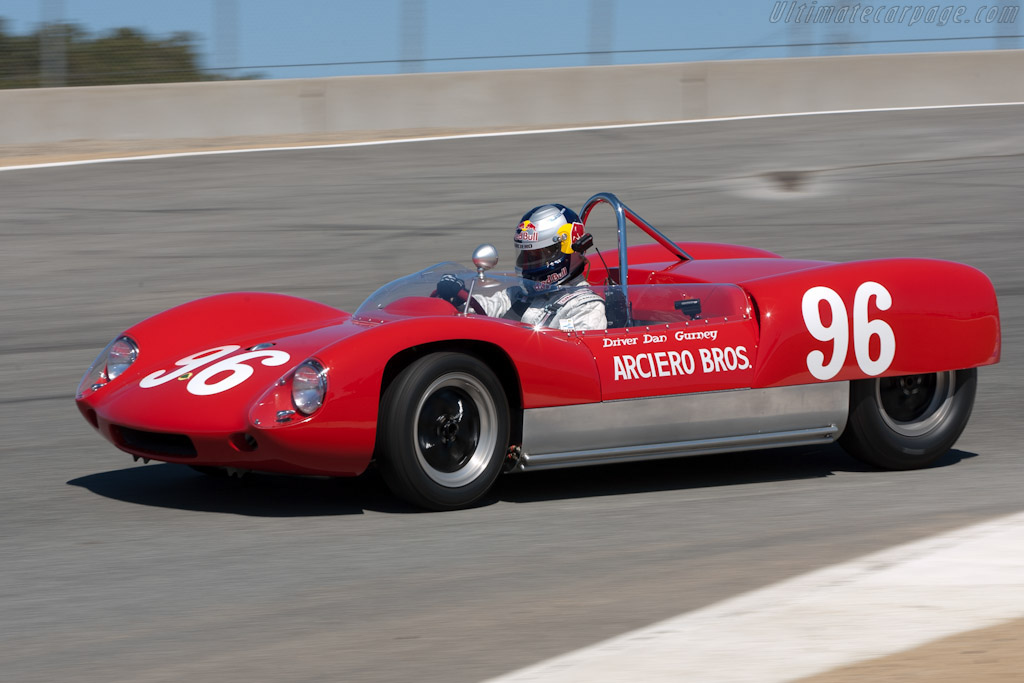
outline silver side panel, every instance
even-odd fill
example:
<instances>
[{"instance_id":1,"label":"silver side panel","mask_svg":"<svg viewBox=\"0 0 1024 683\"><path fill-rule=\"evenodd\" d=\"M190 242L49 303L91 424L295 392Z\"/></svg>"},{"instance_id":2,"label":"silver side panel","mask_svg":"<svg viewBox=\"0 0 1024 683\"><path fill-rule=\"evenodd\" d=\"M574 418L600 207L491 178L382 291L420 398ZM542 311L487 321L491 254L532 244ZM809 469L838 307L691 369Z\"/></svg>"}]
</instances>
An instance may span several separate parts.
<instances>
[{"instance_id":1,"label":"silver side panel","mask_svg":"<svg viewBox=\"0 0 1024 683\"><path fill-rule=\"evenodd\" d=\"M764 389L749 389L524 410L524 455L518 469L532 470L607 462L616 462L833 442L842 433L847 420L849 397L848 381Z\"/></svg>"}]
</instances>

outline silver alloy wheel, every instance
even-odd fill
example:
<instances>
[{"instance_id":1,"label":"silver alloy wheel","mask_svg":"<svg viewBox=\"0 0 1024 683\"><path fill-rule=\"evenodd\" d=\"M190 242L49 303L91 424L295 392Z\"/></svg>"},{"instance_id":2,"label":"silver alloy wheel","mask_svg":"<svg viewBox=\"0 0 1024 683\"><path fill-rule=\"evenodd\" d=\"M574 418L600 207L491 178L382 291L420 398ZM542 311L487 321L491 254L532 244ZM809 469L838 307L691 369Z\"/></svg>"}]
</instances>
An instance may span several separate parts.
<instances>
[{"instance_id":1,"label":"silver alloy wheel","mask_svg":"<svg viewBox=\"0 0 1024 683\"><path fill-rule=\"evenodd\" d=\"M497 410L494 400L482 382L470 373L452 372L443 375L434 380L422 394L414 413L415 418L413 440L416 456L423 471L431 480L444 487L455 488L469 484L482 474L491 459L497 438Z\"/></svg>"},{"instance_id":2,"label":"silver alloy wheel","mask_svg":"<svg viewBox=\"0 0 1024 683\"><path fill-rule=\"evenodd\" d=\"M896 433L909 438L926 434L941 425L946 420L954 405L955 370L936 373L880 378L875 381L875 395L882 421Z\"/></svg>"}]
</instances>

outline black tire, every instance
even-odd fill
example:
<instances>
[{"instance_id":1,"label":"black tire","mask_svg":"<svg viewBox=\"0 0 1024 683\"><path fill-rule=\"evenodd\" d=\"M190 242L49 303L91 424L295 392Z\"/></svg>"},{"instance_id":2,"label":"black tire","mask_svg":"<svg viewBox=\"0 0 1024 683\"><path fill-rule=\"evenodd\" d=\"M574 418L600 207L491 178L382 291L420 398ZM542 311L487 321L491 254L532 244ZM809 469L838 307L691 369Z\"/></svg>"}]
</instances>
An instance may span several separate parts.
<instances>
[{"instance_id":1,"label":"black tire","mask_svg":"<svg viewBox=\"0 0 1024 683\"><path fill-rule=\"evenodd\" d=\"M448 510L469 506L481 498L491 487L501 471L509 439L509 407L502 384L491 370L477 358L460 353L442 352L424 356L405 368L387 388L382 399L378 424L378 464L385 482L396 495L416 505L433 510Z\"/></svg>"},{"instance_id":2,"label":"black tire","mask_svg":"<svg viewBox=\"0 0 1024 683\"><path fill-rule=\"evenodd\" d=\"M850 386L850 411L847 426L838 443L850 454L868 463L884 469L906 470L926 467L951 449L965 427L972 411L977 385L977 369L964 370L853 381Z\"/></svg>"}]
</instances>

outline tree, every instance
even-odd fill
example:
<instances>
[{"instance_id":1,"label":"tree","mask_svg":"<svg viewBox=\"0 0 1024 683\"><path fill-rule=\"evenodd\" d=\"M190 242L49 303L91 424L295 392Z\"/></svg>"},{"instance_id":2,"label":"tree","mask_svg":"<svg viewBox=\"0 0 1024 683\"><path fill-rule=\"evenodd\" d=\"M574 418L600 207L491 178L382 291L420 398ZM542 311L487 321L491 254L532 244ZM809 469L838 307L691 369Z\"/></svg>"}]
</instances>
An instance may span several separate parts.
<instances>
[{"instance_id":1,"label":"tree","mask_svg":"<svg viewBox=\"0 0 1024 683\"><path fill-rule=\"evenodd\" d=\"M0 18L0 88L13 88L36 87L39 81L40 62L39 36L19 36L9 35L6 30L6 21Z\"/></svg>"},{"instance_id":2,"label":"tree","mask_svg":"<svg viewBox=\"0 0 1024 683\"><path fill-rule=\"evenodd\" d=\"M12 35L7 32L5 19L0 18L0 88L27 88L43 86L43 38L51 41L63 39L65 62L64 79L67 86L112 85L120 84L225 80L231 78L221 74L204 70L199 66L194 35L187 33L176 33L167 38L154 38L137 29L119 28L96 37L74 24L52 24L44 26L27 35ZM242 78L255 78L254 74Z\"/></svg>"}]
</instances>

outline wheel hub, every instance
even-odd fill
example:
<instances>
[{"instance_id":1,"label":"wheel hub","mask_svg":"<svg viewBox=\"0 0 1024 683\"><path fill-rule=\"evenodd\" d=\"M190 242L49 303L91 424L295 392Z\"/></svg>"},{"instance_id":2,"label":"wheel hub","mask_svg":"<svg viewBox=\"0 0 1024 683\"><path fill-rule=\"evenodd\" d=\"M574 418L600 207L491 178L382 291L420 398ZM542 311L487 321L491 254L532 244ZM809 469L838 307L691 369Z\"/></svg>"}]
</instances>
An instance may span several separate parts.
<instances>
[{"instance_id":1,"label":"wheel hub","mask_svg":"<svg viewBox=\"0 0 1024 683\"><path fill-rule=\"evenodd\" d=\"M447 416L439 416L437 420L438 424L436 432L438 437L442 443L447 444L454 442L458 434L460 418Z\"/></svg>"},{"instance_id":2,"label":"wheel hub","mask_svg":"<svg viewBox=\"0 0 1024 683\"><path fill-rule=\"evenodd\" d=\"M496 437L497 414L493 400L487 390L478 379L467 373L453 372L437 378L426 389L416 407L414 427L414 443L417 456L427 476L440 485L454 488L470 483L486 468L493 450Z\"/></svg>"},{"instance_id":3,"label":"wheel hub","mask_svg":"<svg viewBox=\"0 0 1024 683\"><path fill-rule=\"evenodd\" d=\"M920 375L914 375L916 376L902 377L899 378L899 386L905 396L909 397L921 392L924 382L924 377Z\"/></svg>"},{"instance_id":4,"label":"wheel hub","mask_svg":"<svg viewBox=\"0 0 1024 683\"><path fill-rule=\"evenodd\" d=\"M423 456L432 468L442 473L453 473L463 468L475 454L480 432L480 415L465 390L459 387L446 386L435 391L426 399L421 408L418 433L418 445Z\"/></svg>"},{"instance_id":5,"label":"wheel hub","mask_svg":"<svg viewBox=\"0 0 1024 683\"><path fill-rule=\"evenodd\" d=\"M879 387L881 401L886 413L894 420L898 422L912 422L919 419L928 412L936 393L937 385L936 376L932 374L927 375L919 374L898 377L881 379Z\"/></svg>"},{"instance_id":6,"label":"wheel hub","mask_svg":"<svg viewBox=\"0 0 1024 683\"><path fill-rule=\"evenodd\" d=\"M876 385L877 399L883 421L896 432L905 436L917 436L927 433L940 424L951 408L955 384L952 371L936 373L880 378Z\"/></svg>"}]
</instances>

